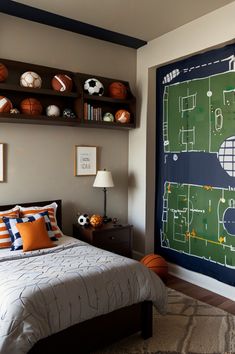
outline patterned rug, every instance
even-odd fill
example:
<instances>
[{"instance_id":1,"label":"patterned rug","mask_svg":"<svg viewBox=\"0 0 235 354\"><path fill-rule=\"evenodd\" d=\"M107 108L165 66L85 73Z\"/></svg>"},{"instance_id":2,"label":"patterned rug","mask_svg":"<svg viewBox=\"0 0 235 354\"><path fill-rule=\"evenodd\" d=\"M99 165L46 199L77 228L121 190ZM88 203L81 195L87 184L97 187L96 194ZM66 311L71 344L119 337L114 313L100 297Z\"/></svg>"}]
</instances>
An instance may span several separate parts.
<instances>
[{"instance_id":1,"label":"patterned rug","mask_svg":"<svg viewBox=\"0 0 235 354\"><path fill-rule=\"evenodd\" d=\"M153 332L153 337L145 341L141 339L140 334L133 335L106 348L101 351L96 351L95 354L177 354L181 353L186 354L235 354L235 316L229 314L224 311L193 299L169 288L168 295L169 302L167 315L163 316L154 311Z\"/></svg>"}]
</instances>

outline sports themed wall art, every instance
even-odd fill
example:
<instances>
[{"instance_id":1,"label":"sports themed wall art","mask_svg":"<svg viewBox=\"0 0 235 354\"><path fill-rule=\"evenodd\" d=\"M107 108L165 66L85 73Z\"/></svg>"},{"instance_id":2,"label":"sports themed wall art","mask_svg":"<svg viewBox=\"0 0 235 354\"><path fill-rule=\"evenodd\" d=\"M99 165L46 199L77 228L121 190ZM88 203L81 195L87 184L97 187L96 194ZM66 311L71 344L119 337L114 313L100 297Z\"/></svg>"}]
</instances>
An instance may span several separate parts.
<instances>
[{"instance_id":1,"label":"sports themed wall art","mask_svg":"<svg viewBox=\"0 0 235 354\"><path fill-rule=\"evenodd\" d=\"M191 57L157 69L157 160L156 232L156 251L164 256L171 262L192 270L215 278L228 284L235 285L235 44L200 54Z\"/></svg>"}]
</instances>

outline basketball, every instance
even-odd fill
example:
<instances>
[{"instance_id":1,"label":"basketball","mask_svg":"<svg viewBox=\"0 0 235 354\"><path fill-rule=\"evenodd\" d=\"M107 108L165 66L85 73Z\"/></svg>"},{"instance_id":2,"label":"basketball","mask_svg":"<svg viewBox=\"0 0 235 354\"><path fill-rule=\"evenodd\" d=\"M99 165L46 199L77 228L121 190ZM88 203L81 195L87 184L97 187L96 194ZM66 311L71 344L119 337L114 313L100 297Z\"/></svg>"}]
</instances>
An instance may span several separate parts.
<instances>
[{"instance_id":1,"label":"basketball","mask_svg":"<svg viewBox=\"0 0 235 354\"><path fill-rule=\"evenodd\" d=\"M101 227L103 223L103 217L99 215L95 214L91 216L90 219L90 224L95 228Z\"/></svg>"},{"instance_id":2,"label":"basketball","mask_svg":"<svg viewBox=\"0 0 235 354\"><path fill-rule=\"evenodd\" d=\"M38 100L34 98L27 98L22 101L21 101L20 105L21 113L31 115L41 115L43 108L39 100Z\"/></svg>"},{"instance_id":3,"label":"basketball","mask_svg":"<svg viewBox=\"0 0 235 354\"><path fill-rule=\"evenodd\" d=\"M71 78L67 75L63 74L58 74L54 76L51 82L52 87L55 91L64 92L69 92L72 90L73 82Z\"/></svg>"},{"instance_id":4,"label":"basketball","mask_svg":"<svg viewBox=\"0 0 235 354\"><path fill-rule=\"evenodd\" d=\"M9 113L12 108L13 108L13 106L10 100L7 98L3 96L0 96L0 113Z\"/></svg>"},{"instance_id":5,"label":"basketball","mask_svg":"<svg viewBox=\"0 0 235 354\"><path fill-rule=\"evenodd\" d=\"M6 66L2 63L0 63L0 82L1 82L5 81L8 76L8 70Z\"/></svg>"},{"instance_id":6,"label":"basketball","mask_svg":"<svg viewBox=\"0 0 235 354\"><path fill-rule=\"evenodd\" d=\"M126 110L120 109L122 110L118 110L115 114L115 120L120 123L129 123L130 121L130 113Z\"/></svg>"},{"instance_id":7,"label":"basketball","mask_svg":"<svg viewBox=\"0 0 235 354\"><path fill-rule=\"evenodd\" d=\"M153 271L164 281L166 281L168 273L168 265L164 258L162 256L155 254L151 254L147 255L140 260L141 263Z\"/></svg>"},{"instance_id":8,"label":"basketball","mask_svg":"<svg viewBox=\"0 0 235 354\"><path fill-rule=\"evenodd\" d=\"M127 95L127 91L126 87L123 83L119 82L114 82L109 85L109 96L113 98L121 99L125 99Z\"/></svg>"}]
</instances>

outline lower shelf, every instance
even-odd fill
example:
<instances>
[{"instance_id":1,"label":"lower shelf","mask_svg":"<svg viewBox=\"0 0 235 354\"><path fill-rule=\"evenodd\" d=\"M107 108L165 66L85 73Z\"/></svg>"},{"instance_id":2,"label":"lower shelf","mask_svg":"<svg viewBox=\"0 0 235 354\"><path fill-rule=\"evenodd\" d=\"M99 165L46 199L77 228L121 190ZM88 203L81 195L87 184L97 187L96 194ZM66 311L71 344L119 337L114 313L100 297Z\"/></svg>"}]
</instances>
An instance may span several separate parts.
<instances>
[{"instance_id":1,"label":"lower shelf","mask_svg":"<svg viewBox=\"0 0 235 354\"><path fill-rule=\"evenodd\" d=\"M79 118L72 118L56 117L54 118L41 115L42 116L33 116L22 114L6 114L0 113L0 123L16 123L46 125L55 125L70 126L88 128L95 128L116 129L127 130L135 128L135 124L125 124L113 122L83 121L77 119Z\"/></svg>"}]
</instances>

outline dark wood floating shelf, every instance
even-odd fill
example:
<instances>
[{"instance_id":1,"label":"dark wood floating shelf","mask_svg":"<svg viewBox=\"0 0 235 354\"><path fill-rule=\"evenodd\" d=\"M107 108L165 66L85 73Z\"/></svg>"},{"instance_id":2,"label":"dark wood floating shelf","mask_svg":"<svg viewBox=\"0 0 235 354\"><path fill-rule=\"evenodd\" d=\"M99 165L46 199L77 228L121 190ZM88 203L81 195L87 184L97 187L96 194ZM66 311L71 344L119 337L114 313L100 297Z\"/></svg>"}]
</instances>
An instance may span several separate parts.
<instances>
[{"instance_id":1,"label":"dark wood floating shelf","mask_svg":"<svg viewBox=\"0 0 235 354\"><path fill-rule=\"evenodd\" d=\"M24 99L32 97L40 101L43 110L41 115L20 114L6 113L0 113L0 123L31 124L71 126L85 128L94 128L128 130L136 127L136 101L130 89L129 83L126 81L82 73L77 73L61 69L20 62L6 59L0 59L0 63L2 63L8 68L8 75L5 81L0 83L0 95L9 99L14 107L21 111L21 103ZM57 91L52 88L52 78L60 72L71 77L73 81L73 86L71 92L63 92ZM22 87L20 84L21 75L27 71L34 71L42 78L42 84L41 88L34 88ZM90 78L95 78L103 84L104 92L103 96L91 95L84 92L84 82ZM109 96L109 85L115 81L121 82L126 87L127 95L126 99L117 99ZM106 113L110 113L115 117L117 110L127 110L130 114L130 120L128 123L110 122L104 121L103 118ZM60 117L51 117L46 115L47 107L53 105L57 105L60 111ZM70 109L75 113L75 118L65 117L63 115L65 109ZM86 113L89 108L89 114Z\"/></svg>"},{"instance_id":2,"label":"dark wood floating shelf","mask_svg":"<svg viewBox=\"0 0 235 354\"><path fill-rule=\"evenodd\" d=\"M23 88L23 87L10 84L8 84L0 83L0 90L3 91L14 91L28 94L28 96L36 94L39 95L45 95L58 96L75 98L79 97L77 92L59 92L51 89L47 89L39 88L41 89L29 88Z\"/></svg>"},{"instance_id":3,"label":"dark wood floating shelf","mask_svg":"<svg viewBox=\"0 0 235 354\"><path fill-rule=\"evenodd\" d=\"M125 104L129 104L130 102L130 100L124 99L115 99L110 97L104 96L100 96L84 94L84 99L88 101L89 100L93 101L108 102L116 104L121 104L121 105ZM131 100L135 101L135 99L133 97Z\"/></svg>"},{"instance_id":4,"label":"dark wood floating shelf","mask_svg":"<svg viewBox=\"0 0 235 354\"><path fill-rule=\"evenodd\" d=\"M57 117L53 118L41 115L34 116L22 114L6 114L0 113L0 123L15 123L22 124L20 123L27 124L48 125L52 125L69 126L85 128L100 128L109 129L130 130L136 127L132 124L124 124L113 122L84 121L80 121L76 118L71 118Z\"/></svg>"}]
</instances>

